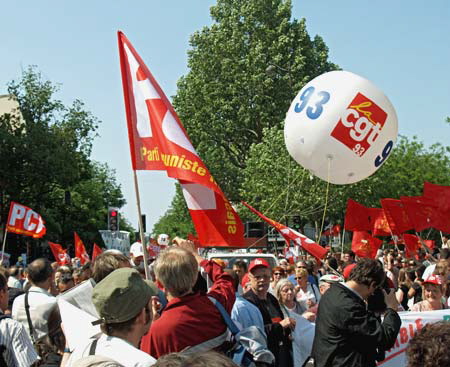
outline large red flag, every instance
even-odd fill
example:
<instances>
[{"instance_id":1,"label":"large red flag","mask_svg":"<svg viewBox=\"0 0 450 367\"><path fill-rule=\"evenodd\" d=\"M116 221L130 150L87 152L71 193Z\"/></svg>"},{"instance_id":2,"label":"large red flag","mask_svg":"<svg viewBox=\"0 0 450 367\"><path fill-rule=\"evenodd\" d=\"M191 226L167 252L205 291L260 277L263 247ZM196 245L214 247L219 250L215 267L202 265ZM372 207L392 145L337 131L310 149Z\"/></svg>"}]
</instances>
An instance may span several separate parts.
<instances>
[{"instance_id":1,"label":"large red flag","mask_svg":"<svg viewBox=\"0 0 450 367\"><path fill-rule=\"evenodd\" d=\"M46 228L44 222L41 216L35 212L30 208L15 202L11 202L10 207L6 230L9 232L20 234L28 236L32 236L34 238L40 238L46 234Z\"/></svg>"},{"instance_id":2,"label":"large red flag","mask_svg":"<svg viewBox=\"0 0 450 367\"><path fill-rule=\"evenodd\" d=\"M322 259L327 255L328 250L324 248L310 239L304 235L286 226L267 217L246 203L242 202L243 204L262 219L275 228L284 238L288 247L291 240L301 247L306 251L313 256L318 259Z\"/></svg>"},{"instance_id":3,"label":"large red flag","mask_svg":"<svg viewBox=\"0 0 450 367\"><path fill-rule=\"evenodd\" d=\"M437 206L441 212L446 212L448 216L450 221L450 186L446 186L433 184L425 181L423 189L423 196L429 199L434 202L435 206Z\"/></svg>"},{"instance_id":4,"label":"large red flag","mask_svg":"<svg viewBox=\"0 0 450 367\"><path fill-rule=\"evenodd\" d=\"M412 197L401 197L400 199L404 205L410 219L414 226L414 229L418 232L431 227L446 232L450 232L450 221L446 218L445 213L441 212L435 205L433 201L428 198L420 196L414 196Z\"/></svg>"},{"instance_id":5,"label":"large red flag","mask_svg":"<svg viewBox=\"0 0 450 367\"><path fill-rule=\"evenodd\" d=\"M364 231L354 231L352 241L352 251L360 257L369 258L375 259L378 249L382 246L383 241L377 238L371 236L368 232Z\"/></svg>"},{"instance_id":6,"label":"large red flag","mask_svg":"<svg viewBox=\"0 0 450 367\"><path fill-rule=\"evenodd\" d=\"M67 255L67 250L62 248L63 247L59 244L48 241L49 246L52 252L55 259L58 263L59 265L63 265L70 264L70 258L68 254Z\"/></svg>"},{"instance_id":7,"label":"large red flag","mask_svg":"<svg viewBox=\"0 0 450 367\"><path fill-rule=\"evenodd\" d=\"M83 243L80 238L76 232L74 232L75 252L75 256L79 258L80 260L81 265L83 265L88 262L90 261L89 255L88 254Z\"/></svg>"},{"instance_id":8,"label":"large red flag","mask_svg":"<svg viewBox=\"0 0 450 367\"><path fill-rule=\"evenodd\" d=\"M406 257L411 258L412 258L416 255L419 248L421 244L420 245L420 240L418 236L410 234L403 234L403 238L405 245L405 253Z\"/></svg>"},{"instance_id":9,"label":"large red flag","mask_svg":"<svg viewBox=\"0 0 450 367\"><path fill-rule=\"evenodd\" d=\"M103 252L103 251L95 242L93 246L92 257L92 261L95 261L95 258Z\"/></svg>"},{"instance_id":10,"label":"large red flag","mask_svg":"<svg viewBox=\"0 0 450 367\"><path fill-rule=\"evenodd\" d=\"M142 60L131 44L122 32L118 32L119 50L128 126L133 169L160 170L166 170L168 176L179 180L200 242L202 246L232 246L237 247L244 246L244 227L239 217L219 187L192 145L186 132L171 104Z\"/></svg>"},{"instance_id":11,"label":"large red flag","mask_svg":"<svg viewBox=\"0 0 450 367\"><path fill-rule=\"evenodd\" d=\"M351 231L371 230L370 215L368 208L361 204L351 199L348 199L346 212L344 224L344 229Z\"/></svg>"},{"instance_id":12,"label":"large red flag","mask_svg":"<svg viewBox=\"0 0 450 367\"><path fill-rule=\"evenodd\" d=\"M390 236L394 233L391 230L390 226L385 214L384 210L379 208L369 208L371 227L372 225L372 236Z\"/></svg>"},{"instance_id":13,"label":"large red flag","mask_svg":"<svg viewBox=\"0 0 450 367\"><path fill-rule=\"evenodd\" d=\"M387 220L390 225L393 234L399 235L405 232L414 228L413 224L411 222L401 201L394 199L387 198L380 200L383 209Z\"/></svg>"}]
</instances>

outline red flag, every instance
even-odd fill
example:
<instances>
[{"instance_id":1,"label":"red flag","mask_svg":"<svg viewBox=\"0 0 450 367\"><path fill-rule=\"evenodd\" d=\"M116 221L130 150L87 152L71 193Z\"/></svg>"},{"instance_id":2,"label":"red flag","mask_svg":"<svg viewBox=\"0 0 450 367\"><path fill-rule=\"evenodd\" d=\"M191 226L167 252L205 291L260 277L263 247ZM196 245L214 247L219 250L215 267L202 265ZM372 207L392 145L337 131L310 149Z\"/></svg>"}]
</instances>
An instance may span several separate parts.
<instances>
[{"instance_id":1,"label":"red flag","mask_svg":"<svg viewBox=\"0 0 450 367\"><path fill-rule=\"evenodd\" d=\"M359 257L370 258L374 259L378 250L384 241L377 238L371 236L368 232L364 231L354 231L352 241L352 251L356 253Z\"/></svg>"},{"instance_id":2,"label":"red flag","mask_svg":"<svg viewBox=\"0 0 450 367\"><path fill-rule=\"evenodd\" d=\"M435 241L433 240L423 240L423 242L430 250L434 250L435 246Z\"/></svg>"},{"instance_id":3,"label":"red flag","mask_svg":"<svg viewBox=\"0 0 450 367\"><path fill-rule=\"evenodd\" d=\"M400 200L387 198L385 199L381 199L380 201L385 213L386 218L392 230L393 234L399 235L405 232L414 228L407 214L403 204Z\"/></svg>"},{"instance_id":4,"label":"red flag","mask_svg":"<svg viewBox=\"0 0 450 367\"><path fill-rule=\"evenodd\" d=\"M420 240L418 236L410 234L403 234L403 237L405 245L405 253L406 257L411 258L413 258L416 254L420 246Z\"/></svg>"},{"instance_id":5,"label":"red flag","mask_svg":"<svg viewBox=\"0 0 450 367\"><path fill-rule=\"evenodd\" d=\"M89 255L88 254L83 243L80 238L76 232L74 232L75 252L75 256L79 258L80 260L81 265L83 265L88 262L90 261Z\"/></svg>"},{"instance_id":6,"label":"red flag","mask_svg":"<svg viewBox=\"0 0 450 367\"><path fill-rule=\"evenodd\" d=\"M339 236L341 228L340 225L335 225L333 226L332 226L322 233L323 236L331 236L335 237Z\"/></svg>"},{"instance_id":7,"label":"red flag","mask_svg":"<svg viewBox=\"0 0 450 367\"><path fill-rule=\"evenodd\" d=\"M95 261L95 258L103 252L103 251L95 242L93 246L92 257L92 261Z\"/></svg>"},{"instance_id":8,"label":"red flag","mask_svg":"<svg viewBox=\"0 0 450 367\"><path fill-rule=\"evenodd\" d=\"M49 241L48 243L55 259L58 263L59 265L63 265L70 264L70 258L66 251L68 250L64 249L63 249L61 245L56 243L53 243Z\"/></svg>"},{"instance_id":9,"label":"red flag","mask_svg":"<svg viewBox=\"0 0 450 367\"><path fill-rule=\"evenodd\" d=\"M351 199L348 199L347 204L346 214L345 218L344 227L347 230L352 231L371 230L370 219L370 214L368 208L361 204Z\"/></svg>"},{"instance_id":10,"label":"red flag","mask_svg":"<svg viewBox=\"0 0 450 367\"><path fill-rule=\"evenodd\" d=\"M118 32L119 49L130 143L133 169L145 169L166 170L168 176L179 180L200 242L202 246L233 246L238 247L244 245L244 227L239 217L219 187L192 145L186 132L171 104L142 60L123 33Z\"/></svg>"},{"instance_id":11,"label":"red flag","mask_svg":"<svg viewBox=\"0 0 450 367\"><path fill-rule=\"evenodd\" d=\"M15 202L11 202L10 207L6 230L9 232L30 236L34 238L40 238L46 234L46 228L44 222L41 216L35 212L30 208Z\"/></svg>"},{"instance_id":12,"label":"red flag","mask_svg":"<svg viewBox=\"0 0 450 367\"><path fill-rule=\"evenodd\" d=\"M414 226L414 229L418 232L431 227L445 232L450 231L450 222L438 208L434 206L434 202L426 197L419 196L411 197L401 197L400 199L404 205L410 219Z\"/></svg>"},{"instance_id":13,"label":"red flag","mask_svg":"<svg viewBox=\"0 0 450 367\"><path fill-rule=\"evenodd\" d=\"M390 228L388 221L385 214L384 210L379 208L369 208L371 225L372 227L372 236L391 236L393 233Z\"/></svg>"},{"instance_id":14,"label":"red flag","mask_svg":"<svg viewBox=\"0 0 450 367\"><path fill-rule=\"evenodd\" d=\"M276 229L284 238L288 247L291 240L301 247L310 254L319 260L324 258L328 251L324 248L307 237L292 229L286 226L267 217L243 201L242 204L245 206L258 216Z\"/></svg>"},{"instance_id":15,"label":"red flag","mask_svg":"<svg viewBox=\"0 0 450 367\"><path fill-rule=\"evenodd\" d=\"M440 211L445 212L450 216L450 186L446 186L433 184L425 181L423 189L423 196L432 201L434 205L438 207Z\"/></svg>"}]
</instances>

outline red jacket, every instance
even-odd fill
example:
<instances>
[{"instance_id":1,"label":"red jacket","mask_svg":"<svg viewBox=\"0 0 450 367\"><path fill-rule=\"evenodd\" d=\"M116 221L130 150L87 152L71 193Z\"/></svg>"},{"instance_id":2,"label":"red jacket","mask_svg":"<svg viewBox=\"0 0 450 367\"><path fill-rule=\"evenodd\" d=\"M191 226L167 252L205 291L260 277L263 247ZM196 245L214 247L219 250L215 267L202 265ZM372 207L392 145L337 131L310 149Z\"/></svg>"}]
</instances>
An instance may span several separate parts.
<instances>
[{"instance_id":1,"label":"red jacket","mask_svg":"<svg viewBox=\"0 0 450 367\"><path fill-rule=\"evenodd\" d=\"M206 274L214 283L207 294L195 293L171 300L163 311L160 318L152 323L149 333L142 338L141 349L156 358L169 353L182 351L187 347L191 347L217 337L226 331L226 326L217 308L207 297L211 296L218 300L230 314L235 300L235 295L231 276L223 271L220 266L212 261L203 260L200 264Z\"/></svg>"}]
</instances>

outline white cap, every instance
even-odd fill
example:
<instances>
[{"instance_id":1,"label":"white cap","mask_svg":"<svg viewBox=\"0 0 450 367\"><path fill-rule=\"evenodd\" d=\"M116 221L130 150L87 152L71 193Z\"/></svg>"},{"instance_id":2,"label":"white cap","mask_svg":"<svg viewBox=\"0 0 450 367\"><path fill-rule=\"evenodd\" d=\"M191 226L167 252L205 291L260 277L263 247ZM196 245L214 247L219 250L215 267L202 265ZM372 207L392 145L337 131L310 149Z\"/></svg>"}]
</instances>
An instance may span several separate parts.
<instances>
[{"instance_id":1,"label":"white cap","mask_svg":"<svg viewBox=\"0 0 450 367\"><path fill-rule=\"evenodd\" d=\"M130 248L130 254L135 257L143 256L143 248L141 243L140 242L136 242L132 244Z\"/></svg>"},{"instance_id":2,"label":"white cap","mask_svg":"<svg viewBox=\"0 0 450 367\"><path fill-rule=\"evenodd\" d=\"M319 281L319 285L323 283L332 283L343 282L344 280L343 278L334 274L327 274L320 277Z\"/></svg>"},{"instance_id":3,"label":"white cap","mask_svg":"<svg viewBox=\"0 0 450 367\"><path fill-rule=\"evenodd\" d=\"M160 234L157 239L157 243L160 245L167 246L169 245L169 236L166 234Z\"/></svg>"}]
</instances>

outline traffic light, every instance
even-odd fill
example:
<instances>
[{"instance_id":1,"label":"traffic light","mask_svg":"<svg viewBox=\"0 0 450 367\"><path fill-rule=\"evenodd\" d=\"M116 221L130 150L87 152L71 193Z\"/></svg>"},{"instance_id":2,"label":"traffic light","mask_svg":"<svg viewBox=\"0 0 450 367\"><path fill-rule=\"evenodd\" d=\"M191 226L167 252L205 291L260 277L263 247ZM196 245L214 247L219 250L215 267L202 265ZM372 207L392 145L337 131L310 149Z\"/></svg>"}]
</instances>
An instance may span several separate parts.
<instances>
[{"instance_id":1,"label":"traffic light","mask_svg":"<svg viewBox=\"0 0 450 367\"><path fill-rule=\"evenodd\" d=\"M300 216L296 216L298 215L292 217L292 228L297 231L299 231L301 228L301 220Z\"/></svg>"},{"instance_id":2,"label":"traffic light","mask_svg":"<svg viewBox=\"0 0 450 367\"><path fill-rule=\"evenodd\" d=\"M113 231L119 231L119 213L118 208L114 208L110 207L109 209L108 207L108 230Z\"/></svg>"}]
</instances>

